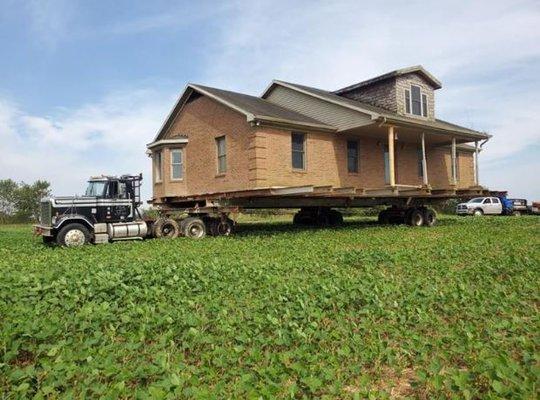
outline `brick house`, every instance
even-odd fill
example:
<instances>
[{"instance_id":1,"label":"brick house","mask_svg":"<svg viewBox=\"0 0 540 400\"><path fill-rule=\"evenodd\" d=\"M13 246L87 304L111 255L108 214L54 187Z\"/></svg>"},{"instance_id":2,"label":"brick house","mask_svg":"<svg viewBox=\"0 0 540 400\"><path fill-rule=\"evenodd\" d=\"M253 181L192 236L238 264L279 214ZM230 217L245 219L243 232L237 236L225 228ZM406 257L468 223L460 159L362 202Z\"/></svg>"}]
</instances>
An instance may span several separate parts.
<instances>
[{"instance_id":1,"label":"brick house","mask_svg":"<svg viewBox=\"0 0 540 400\"><path fill-rule=\"evenodd\" d=\"M147 145L153 164L153 204L162 204L175 199L205 194L303 186L328 187L337 191L345 189L360 195L395 194L403 190L430 193L479 188L477 163L480 144L488 139L490 135L436 119L434 91L441 88L441 83L420 65L394 71L332 92L287 82L274 80L260 97L192 84L187 85L153 142Z\"/></svg>"}]
</instances>

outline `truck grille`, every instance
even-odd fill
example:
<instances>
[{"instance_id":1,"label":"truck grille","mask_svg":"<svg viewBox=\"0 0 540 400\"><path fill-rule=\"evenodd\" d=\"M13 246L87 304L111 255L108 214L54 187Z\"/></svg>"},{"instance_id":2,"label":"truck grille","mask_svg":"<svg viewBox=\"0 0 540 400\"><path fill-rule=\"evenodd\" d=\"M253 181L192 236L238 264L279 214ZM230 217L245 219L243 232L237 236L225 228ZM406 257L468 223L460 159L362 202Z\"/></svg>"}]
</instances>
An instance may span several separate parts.
<instances>
[{"instance_id":1,"label":"truck grille","mask_svg":"<svg viewBox=\"0 0 540 400\"><path fill-rule=\"evenodd\" d=\"M48 201L42 201L41 204L40 221L41 225L46 226L51 226L52 220L51 209L51 205L50 201L46 200Z\"/></svg>"}]
</instances>

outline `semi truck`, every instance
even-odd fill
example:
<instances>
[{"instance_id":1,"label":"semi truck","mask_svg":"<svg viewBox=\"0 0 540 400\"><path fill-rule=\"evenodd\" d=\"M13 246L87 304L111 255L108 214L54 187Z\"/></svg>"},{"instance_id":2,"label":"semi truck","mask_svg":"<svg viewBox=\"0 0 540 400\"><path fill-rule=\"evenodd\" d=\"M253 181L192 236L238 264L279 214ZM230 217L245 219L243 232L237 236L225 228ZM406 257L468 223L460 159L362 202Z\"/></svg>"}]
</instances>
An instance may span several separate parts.
<instances>
[{"instance_id":1,"label":"semi truck","mask_svg":"<svg viewBox=\"0 0 540 400\"><path fill-rule=\"evenodd\" d=\"M198 239L208 236L230 236L236 227L230 215L244 209L281 208L295 208L300 210L294 215L293 223L297 225L336 226L343 222L343 216L336 208L387 206L379 213L378 222L384 224L397 224L404 223L414 226L434 226L437 217L430 204L465 195L471 196L481 194L482 190L458 194L454 191L445 193L405 188L400 192L366 195L343 190L333 190L327 187L292 187L263 189L244 192L222 193L182 198L166 207L161 207L156 218L145 216L140 212L141 200L140 191L142 174L134 175L111 176L103 175L90 178L85 194L81 196L50 197L41 200L39 224L34 225L34 233L43 237L44 243L72 247L90 243L95 244L108 243L112 241L155 238L172 238L183 236Z\"/></svg>"}]
</instances>

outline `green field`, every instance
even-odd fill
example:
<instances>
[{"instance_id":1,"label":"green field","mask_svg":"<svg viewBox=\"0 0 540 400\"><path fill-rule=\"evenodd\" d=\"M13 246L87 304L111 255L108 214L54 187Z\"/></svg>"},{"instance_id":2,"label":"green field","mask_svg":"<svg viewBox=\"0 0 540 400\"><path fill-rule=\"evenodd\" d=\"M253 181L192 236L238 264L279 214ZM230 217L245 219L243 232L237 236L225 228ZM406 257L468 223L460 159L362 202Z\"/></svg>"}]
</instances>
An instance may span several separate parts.
<instances>
[{"instance_id":1,"label":"green field","mask_svg":"<svg viewBox=\"0 0 540 400\"><path fill-rule=\"evenodd\" d=\"M71 249L43 247L39 238L32 237L28 226L0 227L0 391L4 398L291 398L538 398L540 377L540 218L532 217L442 218L436 228L379 227L370 219L350 221L341 229L300 229L282 221L242 224L235 237L127 242Z\"/></svg>"}]
</instances>

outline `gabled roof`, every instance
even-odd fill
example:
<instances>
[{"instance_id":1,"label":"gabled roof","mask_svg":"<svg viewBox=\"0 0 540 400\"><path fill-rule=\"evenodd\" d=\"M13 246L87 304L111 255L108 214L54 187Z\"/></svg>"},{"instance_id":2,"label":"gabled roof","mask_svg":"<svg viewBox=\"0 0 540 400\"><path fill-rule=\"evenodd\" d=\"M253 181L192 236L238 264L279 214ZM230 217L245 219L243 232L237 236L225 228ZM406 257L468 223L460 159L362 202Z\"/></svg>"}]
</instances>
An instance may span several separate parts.
<instances>
[{"instance_id":1,"label":"gabled roof","mask_svg":"<svg viewBox=\"0 0 540 400\"><path fill-rule=\"evenodd\" d=\"M421 75L436 89L440 89L442 86L441 82L425 69L420 65L416 65L418 66L413 66L395 70L361 82L339 89L332 93L339 94L344 93L382 81L392 78L412 73L416 73Z\"/></svg>"},{"instance_id":2,"label":"gabled roof","mask_svg":"<svg viewBox=\"0 0 540 400\"><path fill-rule=\"evenodd\" d=\"M154 140L154 142L160 139L171 125L176 117L190 97L195 93L206 96L246 116L247 122L294 126L329 131L335 131L336 129L317 120L272 103L261 98L245 94L214 88L196 84L188 84L176 103Z\"/></svg>"},{"instance_id":3,"label":"gabled roof","mask_svg":"<svg viewBox=\"0 0 540 400\"><path fill-rule=\"evenodd\" d=\"M398 123L419 128L424 127L447 132L460 133L483 139L490 137L490 135L441 120L437 119L433 121L424 119L419 119L400 115L379 107L356 100L350 99L325 90L278 80L274 80L270 86L264 92L261 97L265 99L276 85L278 85L286 87L328 102L366 114L370 115L372 119Z\"/></svg>"}]
</instances>

